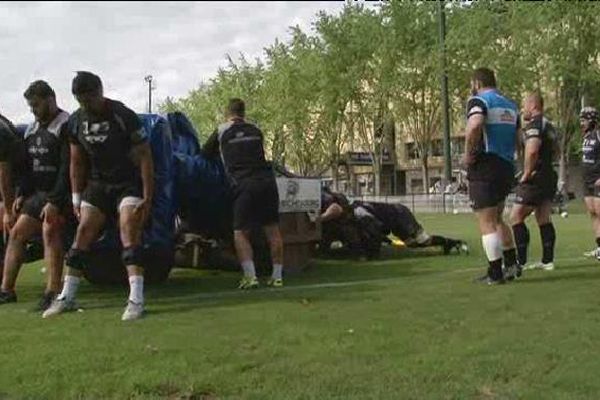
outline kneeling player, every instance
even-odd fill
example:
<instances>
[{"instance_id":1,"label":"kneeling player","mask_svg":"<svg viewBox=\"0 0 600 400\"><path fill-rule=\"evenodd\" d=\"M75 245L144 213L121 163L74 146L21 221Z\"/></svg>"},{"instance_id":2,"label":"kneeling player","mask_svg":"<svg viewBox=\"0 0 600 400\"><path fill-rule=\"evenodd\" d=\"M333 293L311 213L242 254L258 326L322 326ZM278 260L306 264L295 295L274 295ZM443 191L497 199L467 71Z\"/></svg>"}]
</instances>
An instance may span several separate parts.
<instances>
[{"instance_id":1,"label":"kneeling player","mask_svg":"<svg viewBox=\"0 0 600 400\"><path fill-rule=\"evenodd\" d=\"M121 103L104 97L100 77L88 72L78 72L72 83L72 91L81 108L73 114L69 122L70 132L69 138L71 155L70 170L72 190L72 201L74 212L80 221L74 242L66 257L67 270L61 294L43 314L44 318L75 309L75 297L83 269L87 263L91 244L97 239L107 220L118 216L118 221L123 249L122 259L129 277L130 293L127 305L122 317L124 321L140 318L144 310L142 254L141 240L143 227L151 209L153 190L153 163L151 151L145 132L137 115ZM89 174L85 173L87 164L90 168Z\"/></svg>"},{"instance_id":2,"label":"kneeling player","mask_svg":"<svg viewBox=\"0 0 600 400\"><path fill-rule=\"evenodd\" d=\"M529 242L529 232L524 220L534 211L540 232L543 250L542 262L533 264L526 269L535 269L554 270L554 250L556 238L555 230L551 220L552 202L557 189L557 175L553 168L552 163L556 148L555 132L552 126L543 116L543 100L540 95L532 94L525 99L523 110L523 117L526 123L523 136L524 146L524 164L523 173L516 190L516 198L511 215L512 228L516 244L519 264L524 266L527 261L527 253Z\"/></svg>"}]
</instances>

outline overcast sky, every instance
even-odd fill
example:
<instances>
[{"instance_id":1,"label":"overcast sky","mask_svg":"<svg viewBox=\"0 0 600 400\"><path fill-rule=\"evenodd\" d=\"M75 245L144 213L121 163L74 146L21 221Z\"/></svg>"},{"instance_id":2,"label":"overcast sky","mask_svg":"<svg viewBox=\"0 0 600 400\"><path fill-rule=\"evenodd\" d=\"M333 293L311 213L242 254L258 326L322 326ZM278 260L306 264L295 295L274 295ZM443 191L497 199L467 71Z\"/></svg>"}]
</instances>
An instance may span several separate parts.
<instances>
[{"instance_id":1,"label":"overcast sky","mask_svg":"<svg viewBox=\"0 0 600 400\"><path fill-rule=\"evenodd\" d=\"M0 112L17 123L28 122L31 118L22 94L30 82L36 79L46 79L56 89L59 105L70 111L77 107L70 93L70 82L76 70L88 70L99 74L103 80L106 96L120 100L138 112L143 112L147 106L147 88L143 77L151 73L157 82L153 95L157 102L169 96L181 97L201 82L214 76L219 66L226 66L225 54L238 55L241 51L251 58L262 55L262 49L278 38L284 40L289 38L289 26L298 25L309 30L315 14L321 9L335 14L343 8L344 2L300 2L88 2L0 2Z\"/></svg>"}]
</instances>

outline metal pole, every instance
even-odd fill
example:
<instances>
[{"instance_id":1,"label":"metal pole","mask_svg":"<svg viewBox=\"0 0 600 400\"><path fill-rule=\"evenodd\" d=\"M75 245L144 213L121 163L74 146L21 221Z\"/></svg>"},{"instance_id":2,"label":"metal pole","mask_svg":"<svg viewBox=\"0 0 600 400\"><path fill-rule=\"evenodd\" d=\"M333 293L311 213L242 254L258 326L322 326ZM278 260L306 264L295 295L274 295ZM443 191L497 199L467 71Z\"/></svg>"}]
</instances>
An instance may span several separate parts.
<instances>
[{"instance_id":1,"label":"metal pole","mask_svg":"<svg viewBox=\"0 0 600 400\"><path fill-rule=\"evenodd\" d=\"M442 193L442 200L443 212L445 215L446 211L446 195L445 191L443 192Z\"/></svg>"},{"instance_id":2,"label":"metal pole","mask_svg":"<svg viewBox=\"0 0 600 400\"><path fill-rule=\"evenodd\" d=\"M383 147L384 137L383 126L382 128L380 141L379 150L379 189L379 195L381 195L382 182L383 174Z\"/></svg>"},{"instance_id":3,"label":"metal pole","mask_svg":"<svg viewBox=\"0 0 600 400\"><path fill-rule=\"evenodd\" d=\"M148 75L144 78L148 85L148 113L152 113L152 81L153 79L152 75Z\"/></svg>"},{"instance_id":4,"label":"metal pole","mask_svg":"<svg viewBox=\"0 0 600 400\"><path fill-rule=\"evenodd\" d=\"M444 174L446 185L451 184L452 170L452 165L450 143L449 110L448 87L445 47L445 33L446 29L445 14L445 1L439 1L439 29L441 52L441 80L442 102L442 112L444 136L444 146L445 168Z\"/></svg>"}]
</instances>

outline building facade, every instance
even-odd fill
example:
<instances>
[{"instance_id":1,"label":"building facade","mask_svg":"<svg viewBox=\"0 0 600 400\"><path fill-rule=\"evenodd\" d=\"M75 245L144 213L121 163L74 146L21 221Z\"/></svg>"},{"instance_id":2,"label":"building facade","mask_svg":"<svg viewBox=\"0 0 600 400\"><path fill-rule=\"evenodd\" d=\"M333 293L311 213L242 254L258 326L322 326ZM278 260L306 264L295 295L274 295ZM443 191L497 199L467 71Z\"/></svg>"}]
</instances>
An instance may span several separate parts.
<instances>
[{"instance_id":1,"label":"building facade","mask_svg":"<svg viewBox=\"0 0 600 400\"><path fill-rule=\"evenodd\" d=\"M401 195L413 193L425 193L428 188L430 192L440 189L440 185L444 175L444 142L441 134L431 141L428 162L429 169L428 182L424 183L422 163L416 143L410 134L395 134L400 131L398 125L394 124L384 131L378 156L381 164L380 195ZM373 155L365 149L352 146L343 153L338 164L337 177L337 190L356 196L376 194L375 186L376 182L373 164ZM453 172L453 180L460 179L460 161L464 151L465 142L464 133L460 130L451 136L451 149ZM333 188L335 184L334 171L330 170L322 179Z\"/></svg>"}]
</instances>

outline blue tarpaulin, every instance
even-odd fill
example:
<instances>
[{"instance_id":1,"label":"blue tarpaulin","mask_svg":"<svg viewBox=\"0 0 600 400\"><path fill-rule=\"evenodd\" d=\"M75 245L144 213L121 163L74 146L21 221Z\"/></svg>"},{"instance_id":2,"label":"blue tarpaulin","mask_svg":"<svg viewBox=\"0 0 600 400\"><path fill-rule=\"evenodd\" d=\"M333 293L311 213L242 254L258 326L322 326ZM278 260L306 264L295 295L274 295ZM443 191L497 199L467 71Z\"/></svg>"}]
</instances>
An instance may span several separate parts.
<instances>
[{"instance_id":1,"label":"blue tarpaulin","mask_svg":"<svg viewBox=\"0 0 600 400\"><path fill-rule=\"evenodd\" d=\"M212 237L222 236L229 227L231 206L229 194L229 188L221 160L207 158L200 150L200 145L197 132L184 114L180 113L174 113L168 115L173 134L173 151L175 174L175 195L179 215L185 223L187 229L194 232L200 232Z\"/></svg>"},{"instance_id":2,"label":"blue tarpaulin","mask_svg":"<svg viewBox=\"0 0 600 400\"><path fill-rule=\"evenodd\" d=\"M176 153L188 155L192 156L200 153L200 145L197 133L190 121L182 112L175 112L167 114L167 118L173 134L173 151Z\"/></svg>"}]
</instances>

